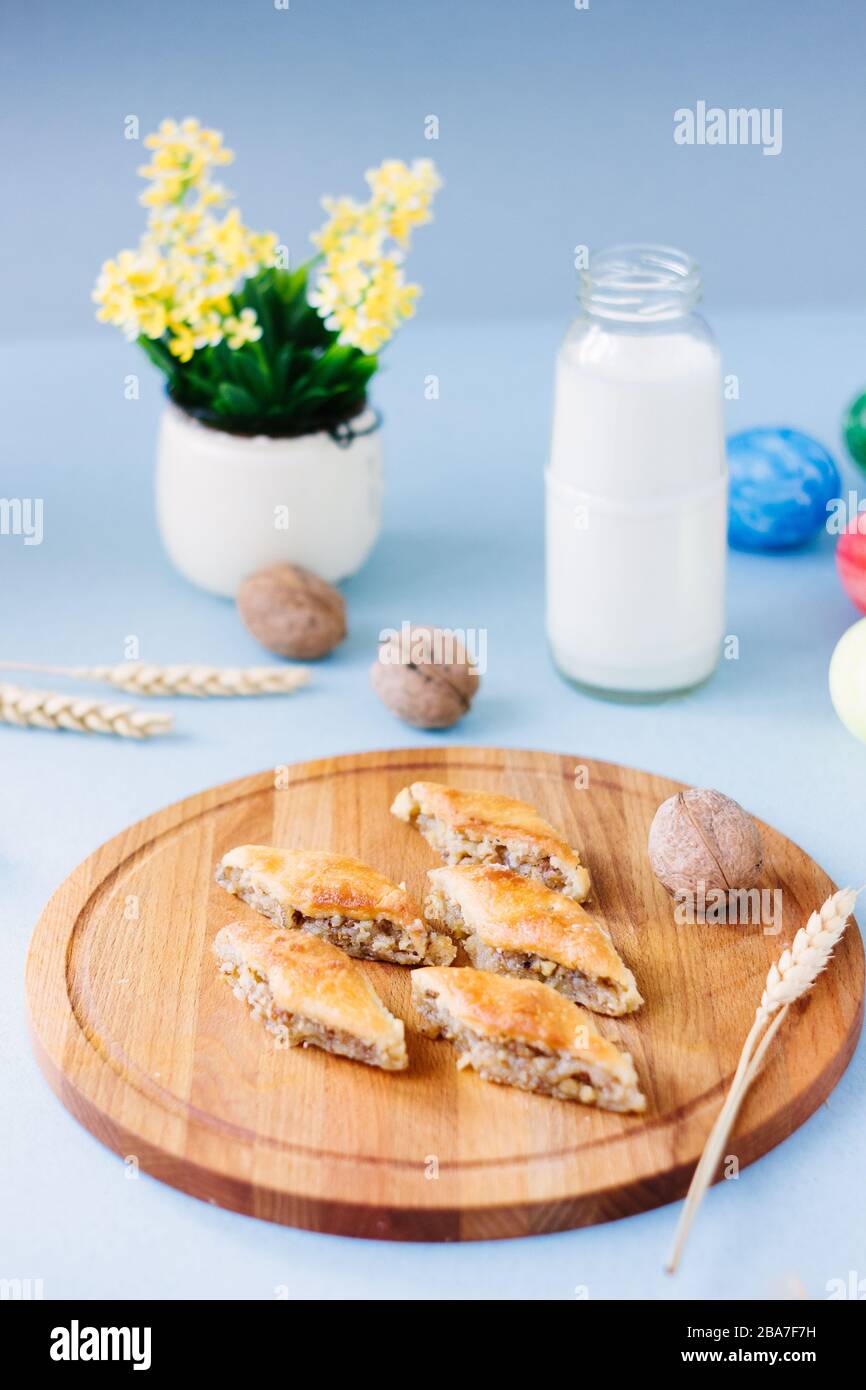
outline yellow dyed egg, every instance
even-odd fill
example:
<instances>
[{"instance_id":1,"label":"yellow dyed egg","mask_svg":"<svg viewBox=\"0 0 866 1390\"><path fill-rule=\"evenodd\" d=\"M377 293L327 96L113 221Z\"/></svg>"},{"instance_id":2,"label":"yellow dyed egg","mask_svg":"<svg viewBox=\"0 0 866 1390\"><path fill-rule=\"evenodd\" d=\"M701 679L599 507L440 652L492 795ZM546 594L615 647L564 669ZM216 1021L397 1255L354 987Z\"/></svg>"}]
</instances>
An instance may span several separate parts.
<instances>
[{"instance_id":1,"label":"yellow dyed egg","mask_svg":"<svg viewBox=\"0 0 866 1390\"><path fill-rule=\"evenodd\" d=\"M829 671L829 685L831 698L838 717L845 726L854 736L866 743L866 617L857 622L846 631L838 642L831 659Z\"/></svg>"}]
</instances>

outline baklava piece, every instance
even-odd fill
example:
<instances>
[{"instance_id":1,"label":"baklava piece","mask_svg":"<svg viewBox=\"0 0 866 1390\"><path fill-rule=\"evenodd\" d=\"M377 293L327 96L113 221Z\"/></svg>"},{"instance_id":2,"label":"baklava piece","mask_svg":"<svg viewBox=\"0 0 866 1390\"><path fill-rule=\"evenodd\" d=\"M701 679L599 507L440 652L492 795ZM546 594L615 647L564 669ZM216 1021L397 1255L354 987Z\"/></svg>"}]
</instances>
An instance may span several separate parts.
<instances>
[{"instance_id":1,"label":"baklava piece","mask_svg":"<svg viewBox=\"0 0 866 1390\"><path fill-rule=\"evenodd\" d=\"M635 1011L643 1002L632 973L620 958L604 925L576 902L501 866L463 865L429 870L430 889L423 908L428 921L461 942L474 966L484 971L536 980L595 1011L615 1017Z\"/></svg>"},{"instance_id":2,"label":"baklava piece","mask_svg":"<svg viewBox=\"0 0 866 1390\"><path fill-rule=\"evenodd\" d=\"M405 891L362 862L326 851L276 849L272 847L247 845L228 851L217 868L216 881L282 929L300 928L326 940L352 956L402 965L450 964L456 949L448 936L431 930L423 921L418 907Z\"/></svg>"},{"instance_id":3,"label":"baklava piece","mask_svg":"<svg viewBox=\"0 0 866 1390\"><path fill-rule=\"evenodd\" d=\"M408 1065L403 1022L390 1014L358 966L334 945L303 932L278 933L263 923L226 925L216 936L213 948L222 974L238 999L248 1003L253 1016L261 1021L280 1047L311 1046L389 1071L405 1070Z\"/></svg>"},{"instance_id":4,"label":"baklava piece","mask_svg":"<svg viewBox=\"0 0 866 1390\"><path fill-rule=\"evenodd\" d=\"M487 1081L614 1111L637 1112L645 1110L632 1057L598 1034L592 1021L577 1005L534 981L498 976L468 968L433 968L420 969L412 978L413 999L422 1032L449 1040L458 1050L458 1069L470 1067Z\"/></svg>"},{"instance_id":5,"label":"baklava piece","mask_svg":"<svg viewBox=\"0 0 866 1390\"><path fill-rule=\"evenodd\" d=\"M391 808L393 815L416 827L447 864L467 862L502 865L577 901L586 900L591 890L591 879L578 854L528 803L496 794L464 790L432 782L416 782L400 791Z\"/></svg>"}]
</instances>

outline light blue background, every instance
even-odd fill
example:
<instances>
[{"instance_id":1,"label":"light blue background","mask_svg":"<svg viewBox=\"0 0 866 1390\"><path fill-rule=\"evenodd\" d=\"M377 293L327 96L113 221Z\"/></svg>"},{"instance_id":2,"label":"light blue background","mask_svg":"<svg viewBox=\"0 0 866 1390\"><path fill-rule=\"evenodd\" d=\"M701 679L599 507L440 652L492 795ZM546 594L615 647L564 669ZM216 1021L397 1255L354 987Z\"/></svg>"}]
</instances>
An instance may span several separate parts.
<instances>
[{"instance_id":1,"label":"light blue background","mask_svg":"<svg viewBox=\"0 0 866 1390\"><path fill-rule=\"evenodd\" d=\"M4 1141L0 1147L0 1277L43 1278L47 1296L270 1298L281 1285L295 1297L570 1298L580 1284L595 1298L824 1296L828 1280L865 1274L866 1067L862 1047L830 1101L787 1143L709 1195L677 1279L660 1272L677 1213L673 1207L595 1229L506 1244L416 1247L341 1240L277 1228L204 1206L150 1179L127 1182L122 1164L75 1124L41 1080L28 1046L21 984L26 943L45 898L82 857L129 822L204 786L284 761L357 749L443 742L396 724L366 687L379 629L408 619L489 630L489 667L475 708L445 741L547 748L620 761L725 790L808 848L838 882L863 882L863 781L866 753L836 722L825 687L832 645L857 614L837 584L829 536L795 556L732 556L728 623L741 651L695 696L653 708L604 705L573 692L551 670L542 630L542 472L548 442L552 363L573 293L569 248L576 242L654 234L695 251L708 267L708 311L740 389L730 428L779 421L813 432L836 449L841 406L866 383L866 317L845 302L861 286L862 219L848 190L864 100L854 6L732 5L685 30L685 6L593 3L588 14L557 4L358 6L293 2L289 14L250 4L162 6L34 6L6 20L6 94L15 93L15 219L1 346L3 495L45 498L45 541L37 548L0 536L3 656L57 663L119 661L130 633L151 661L257 662L262 656L227 604L191 589L167 567L156 534L150 489L160 384L130 346L91 325L86 298L96 263L137 231L132 169L141 152L122 141L122 116L139 111L145 129L164 114L194 112L224 128L240 155L232 174L247 214L298 240L314 220L318 192L353 188L361 169L385 153L420 154L423 115L439 111L444 135L433 151L449 181L436 223L419 235L414 266L429 292L421 314L394 346L375 391L387 419L388 488L384 537L365 571L346 586L351 635L303 693L286 701L172 702L178 733L151 745L0 728L4 929L0 936L0 1060ZM671 111L702 96L721 104L784 105L785 152L774 161L751 149L677 150L670 139ZM124 400L124 375L141 372L141 400ZM424 399L427 373L440 375L441 399Z\"/></svg>"},{"instance_id":2,"label":"light blue background","mask_svg":"<svg viewBox=\"0 0 866 1390\"><path fill-rule=\"evenodd\" d=\"M123 117L137 114L143 135L167 115L196 115L223 130L238 159L225 175L250 223L275 229L296 259L307 256L322 193L364 193L363 170L387 156L434 156L447 180L433 229L418 235L411 262L426 290L425 317L476 318L562 312L574 296L573 247L645 239L684 246L701 262L715 304L798 306L866 300L863 260L866 184L863 178L865 7L854 0L730 0L718 5L670 0L590 0L589 11L576 11L571 0L292 0L289 11L276 11L271 0L87 0L86 5L32 0L4 14L0 66L3 99L1 168L13 225L4 229L10 272L4 303L7 333L96 332L87 298L100 261L139 236L142 146L123 138ZM755 147L685 147L673 143L673 111L702 101L724 108L783 108L783 153L770 158ZM440 140L424 140L424 118L439 116Z\"/></svg>"}]
</instances>

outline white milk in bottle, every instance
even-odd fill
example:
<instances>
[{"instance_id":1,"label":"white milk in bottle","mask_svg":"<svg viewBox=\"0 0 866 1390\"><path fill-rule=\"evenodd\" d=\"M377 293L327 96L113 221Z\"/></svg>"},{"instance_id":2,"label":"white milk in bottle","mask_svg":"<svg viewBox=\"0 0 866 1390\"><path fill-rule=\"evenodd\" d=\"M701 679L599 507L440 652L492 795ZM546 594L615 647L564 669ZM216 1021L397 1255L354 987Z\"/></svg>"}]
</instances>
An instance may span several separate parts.
<instances>
[{"instance_id":1,"label":"white milk in bottle","mask_svg":"<svg viewBox=\"0 0 866 1390\"><path fill-rule=\"evenodd\" d=\"M581 314L569 330L557 359L552 447L547 477L547 628L554 659L565 676L599 693L630 698L653 698L692 687L710 676L718 660L724 630L727 488L720 358L712 333L694 309L701 295L698 268L686 255L664 247L613 247L593 257L581 281Z\"/></svg>"}]
</instances>

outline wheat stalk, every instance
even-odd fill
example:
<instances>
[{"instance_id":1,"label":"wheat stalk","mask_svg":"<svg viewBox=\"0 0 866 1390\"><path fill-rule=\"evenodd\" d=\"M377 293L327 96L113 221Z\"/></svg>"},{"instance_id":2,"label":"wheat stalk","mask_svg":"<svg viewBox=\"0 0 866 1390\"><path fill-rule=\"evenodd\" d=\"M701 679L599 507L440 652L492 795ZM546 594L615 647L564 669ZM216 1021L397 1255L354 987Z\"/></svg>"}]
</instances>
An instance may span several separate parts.
<instances>
[{"instance_id":1,"label":"wheat stalk","mask_svg":"<svg viewBox=\"0 0 866 1390\"><path fill-rule=\"evenodd\" d=\"M118 735L123 737L141 739L168 732L173 723L170 714L141 711L127 704L112 704L79 695L65 695L0 683L0 721L14 725Z\"/></svg>"},{"instance_id":2,"label":"wheat stalk","mask_svg":"<svg viewBox=\"0 0 866 1390\"><path fill-rule=\"evenodd\" d=\"M309 681L309 672L305 667L265 666L241 668L186 664L162 666L136 662L127 662L112 666L54 667L15 662L0 662L0 668L63 676L106 684L144 696L250 696L289 693Z\"/></svg>"},{"instance_id":3,"label":"wheat stalk","mask_svg":"<svg viewBox=\"0 0 866 1390\"><path fill-rule=\"evenodd\" d=\"M668 1272L675 1272L698 1207L716 1171L745 1096L759 1071L769 1046L787 1015L790 1005L809 991L828 964L856 903L857 891L847 888L834 893L797 933L793 942L771 966L751 1030L744 1044L733 1080L725 1101L707 1140L690 1185L666 1266Z\"/></svg>"}]
</instances>

